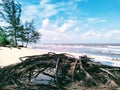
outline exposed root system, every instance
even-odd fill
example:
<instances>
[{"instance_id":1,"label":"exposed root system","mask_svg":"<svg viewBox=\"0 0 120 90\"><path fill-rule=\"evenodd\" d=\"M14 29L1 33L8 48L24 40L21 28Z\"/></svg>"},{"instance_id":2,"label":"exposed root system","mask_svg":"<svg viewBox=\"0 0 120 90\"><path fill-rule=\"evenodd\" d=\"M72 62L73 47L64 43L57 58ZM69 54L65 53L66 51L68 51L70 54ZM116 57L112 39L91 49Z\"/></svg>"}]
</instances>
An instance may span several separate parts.
<instances>
[{"instance_id":1,"label":"exposed root system","mask_svg":"<svg viewBox=\"0 0 120 90\"><path fill-rule=\"evenodd\" d=\"M120 85L120 69L119 67L115 67L99 64L101 63L93 62L89 57L85 56L80 56L79 59L74 57L74 56L64 53L62 54L56 54L52 52L50 52L47 54L32 56L28 56L22 57L20 58L21 62L13 65L6 66L2 68L0 68L0 88L4 89L6 88L10 88L6 90L10 90L11 87L12 87L12 89L11 90L15 90L19 87L23 88L20 90L50 90L50 89L45 88L46 86L47 85L31 83L33 82L31 81L38 77L40 78L39 75L42 74L48 76L52 78L51 82L53 82L48 85L48 88L51 88L51 90L59 90L57 89L61 90L65 89L65 87L69 84L73 82L79 82L80 85L87 87L95 86L100 87L101 85L108 86L112 86L110 85L116 86ZM43 88L44 85L45 87ZM14 89L13 88L14 87Z\"/></svg>"}]
</instances>

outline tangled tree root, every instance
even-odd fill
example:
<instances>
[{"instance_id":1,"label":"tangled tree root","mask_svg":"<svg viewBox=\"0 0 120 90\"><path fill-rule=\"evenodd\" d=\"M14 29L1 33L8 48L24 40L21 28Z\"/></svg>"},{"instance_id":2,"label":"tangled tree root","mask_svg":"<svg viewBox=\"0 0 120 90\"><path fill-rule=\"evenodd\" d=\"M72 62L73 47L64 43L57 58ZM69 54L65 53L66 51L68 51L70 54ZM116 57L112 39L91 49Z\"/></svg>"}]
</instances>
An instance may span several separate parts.
<instances>
[{"instance_id":1,"label":"tangled tree root","mask_svg":"<svg viewBox=\"0 0 120 90\"><path fill-rule=\"evenodd\" d=\"M85 87L97 86L98 87L103 86L101 85L108 86L112 86L110 85L116 86L120 85L120 67L115 67L99 64L101 63L93 62L89 57L85 56L80 56L79 59L74 57L74 56L64 53L62 54L56 54L52 52L50 52L47 54L21 57L20 60L23 62L12 65L6 66L2 68L0 68L0 87L1 89L10 88L6 90L21 90L17 88L22 88L22 90L48 90L49 87L52 90L61 90L65 89L66 86L72 82L79 82L79 84ZM40 83L36 85L35 83L32 83L32 80L38 77L41 74L48 76L52 78L52 84L47 85L48 89L47 87L46 89L46 85L41 85ZM13 89L10 89L11 88Z\"/></svg>"}]
</instances>

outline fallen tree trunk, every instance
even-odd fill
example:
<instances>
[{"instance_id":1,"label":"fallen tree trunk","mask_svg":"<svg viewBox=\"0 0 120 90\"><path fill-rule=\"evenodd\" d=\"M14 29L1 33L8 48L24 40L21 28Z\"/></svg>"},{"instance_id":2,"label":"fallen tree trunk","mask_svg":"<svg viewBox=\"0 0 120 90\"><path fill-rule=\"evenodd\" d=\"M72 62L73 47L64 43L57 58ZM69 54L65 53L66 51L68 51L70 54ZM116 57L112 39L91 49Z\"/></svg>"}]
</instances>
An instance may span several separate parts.
<instances>
[{"instance_id":1,"label":"fallen tree trunk","mask_svg":"<svg viewBox=\"0 0 120 90\"><path fill-rule=\"evenodd\" d=\"M76 58L73 56L65 53L61 54L57 54L50 52L47 54L31 56L20 57L21 63L16 64L7 66L2 68L0 68L0 88L3 88L7 86L7 85L11 85L18 86L22 85L28 88L28 86L27 84L31 83L33 79L37 78L40 74L44 74L45 75L53 78L54 86L58 89L65 88L63 87L70 83L73 82L79 81L81 85L89 87L90 86L95 86L99 87L102 83L102 85L107 85L107 86L111 85L111 81L115 83L115 85L120 85L120 67L115 67L99 64L101 63L93 62L89 57L85 56L81 56L78 58ZM52 87L52 84L51 85Z\"/></svg>"}]
</instances>

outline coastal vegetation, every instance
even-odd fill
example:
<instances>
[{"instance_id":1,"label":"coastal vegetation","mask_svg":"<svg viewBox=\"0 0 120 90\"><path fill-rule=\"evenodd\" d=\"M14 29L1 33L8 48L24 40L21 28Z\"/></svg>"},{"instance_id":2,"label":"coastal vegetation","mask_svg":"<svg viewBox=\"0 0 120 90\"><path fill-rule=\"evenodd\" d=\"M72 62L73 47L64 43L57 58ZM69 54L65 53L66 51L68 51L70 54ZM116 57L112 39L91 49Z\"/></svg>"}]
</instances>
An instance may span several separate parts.
<instances>
[{"instance_id":1,"label":"coastal vegetation","mask_svg":"<svg viewBox=\"0 0 120 90\"><path fill-rule=\"evenodd\" d=\"M40 36L40 33L35 30L34 20L30 21L31 22L25 21L27 22L23 23L20 17L21 17L21 11L22 13L21 7L22 7L20 3L13 0L2 0L2 3L0 3L0 7L1 11L0 12L0 16L1 22L5 22L6 24L7 25L0 26L0 45L4 46L8 44L15 47L19 46L21 44L23 46L27 47L28 43L37 42L40 38L41 34Z\"/></svg>"},{"instance_id":2,"label":"coastal vegetation","mask_svg":"<svg viewBox=\"0 0 120 90\"><path fill-rule=\"evenodd\" d=\"M7 38L6 34L5 34L3 29L1 27L0 30L0 46L4 46L10 43L9 42L7 39Z\"/></svg>"}]
</instances>

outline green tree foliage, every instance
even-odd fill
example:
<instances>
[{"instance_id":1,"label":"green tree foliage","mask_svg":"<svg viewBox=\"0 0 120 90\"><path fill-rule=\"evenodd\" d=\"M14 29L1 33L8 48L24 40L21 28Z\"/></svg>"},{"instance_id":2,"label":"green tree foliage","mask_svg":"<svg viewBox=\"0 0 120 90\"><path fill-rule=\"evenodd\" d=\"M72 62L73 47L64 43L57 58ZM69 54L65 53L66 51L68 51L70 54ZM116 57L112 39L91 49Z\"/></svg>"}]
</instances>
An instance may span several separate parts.
<instances>
[{"instance_id":1,"label":"green tree foliage","mask_svg":"<svg viewBox=\"0 0 120 90\"><path fill-rule=\"evenodd\" d=\"M22 34L22 38L21 38L23 42L27 43L26 44L26 48L28 44L29 43L33 43L31 42L36 43L39 39L40 41L40 35L41 37L40 33L35 30L34 21L33 19L31 22L26 22L24 27L24 31L21 32L25 34Z\"/></svg>"},{"instance_id":2,"label":"green tree foliage","mask_svg":"<svg viewBox=\"0 0 120 90\"><path fill-rule=\"evenodd\" d=\"M20 21L21 11L21 5L17 2L16 2L13 0L2 0L3 2L3 9L4 13L3 11L2 16L6 22L10 24L9 29L9 33L8 31L9 35L10 36L11 36L14 42L14 45L17 46L17 34L19 31L18 30L20 29L18 29L20 25Z\"/></svg>"},{"instance_id":3,"label":"green tree foliage","mask_svg":"<svg viewBox=\"0 0 120 90\"><path fill-rule=\"evenodd\" d=\"M7 24L8 22L9 26L5 26L6 29L5 30L6 34L5 32L6 36L8 36L9 39L13 46L14 44L15 48L18 44L18 43L22 42L23 47L25 42L26 44L26 48L28 44L29 43L34 42L34 43L38 41L40 38L40 34L35 30L34 21L33 19L31 22L26 22L25 25L22 25L20 20L21 14L21 5L17 2L16 2L13 0L3 0L1 1L4 3L0 4L1 7L2 5L3 9L4 10L0 11L0 15L6 22ZM3 38L2 40L4 40Z\"/></svg>"},{"instance_id":4,"label":"green tree foliage","mask_svg":"<svg viewBox=\"0 0 120 90\"><path fill-rule=\"evenodd\" d=\"M7 37L3 29L0 27L0 46L4 46L8 44L9 44L9 40L8 42Z\"/></svg>"}]
</instances>

